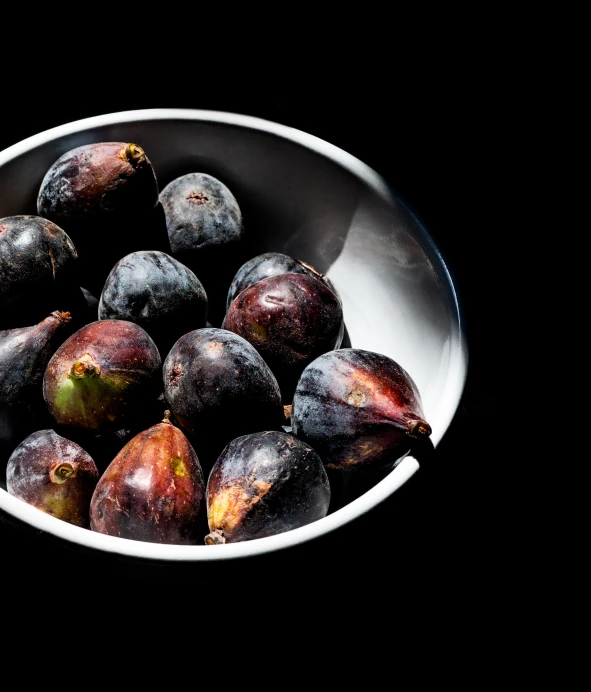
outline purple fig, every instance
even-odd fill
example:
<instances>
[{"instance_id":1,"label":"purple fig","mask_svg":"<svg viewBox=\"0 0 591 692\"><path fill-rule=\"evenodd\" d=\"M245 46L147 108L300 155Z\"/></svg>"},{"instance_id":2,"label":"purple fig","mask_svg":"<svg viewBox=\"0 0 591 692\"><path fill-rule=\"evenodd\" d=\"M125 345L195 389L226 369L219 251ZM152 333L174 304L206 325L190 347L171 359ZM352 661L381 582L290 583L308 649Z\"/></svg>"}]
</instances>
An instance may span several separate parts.
<instances>
[{"instance_id":1,"label":"purple fig","mask_svg":"<svg viewBox=\"0 0 591 692\"><path fill-rule=\"evenodd\" d=\"M152 163L141 146L131 142L108 141L84 144L62 154L46 171L38 191L37 210L40 215L53 221L66 231L76 246L85 288L98 296L110 270L118 259L132 251L144 249L169 251L169 246L163 210L159 202L159 187Z\"/></svg>"},{"instance_id":2,"label":"purple fig","mask_svg":"<svg viewBox=\"0 0 591 692\"><path fill-rule=\"evenodd\" d=\"M130 418L157 397L161 389L161 358L156 345L144 329L135 323L123 320L105 320L90 323L73 334L58 348L49 361L43 379L43 395L49 411L57 423L68 428L97 432L122 429Z\"/></svg>"},{"instance_id":3,"label":"purple fig","mask_svg":"<svg viewBox=\"0 0 591 692\"><path fill-rule=\"evenodd\" d=\"M277 534L303 526L326 516L330 502L331 490L326 470L319 455L307 444L287 433L278 431L263 431L240 437L230 442L215 463L209 476L206 491L207 516L210 533L204 539L208 545L245 541Z\"/></svg>"},{"instance_id":4,"label":"purple fig","mask_svg":"<svg viewBox=\"0 0 591 692\"><path fill-rule=\"evenodd\" d=\"M175 418L195 443L200 458L216 458L228 442L238 436L262 430L280 428L285 419L280 390L275 377L261 356L249 342L230 331L212 327L194 330L182 336L169 351L163 365L164 395Z\"/></svg>"},{"instance_id":5,"label":"purple fig","mask_svg":"<svg viewBox=\"0 0 591 692\"><path fill-rule=\"evenodd\" d=\"M286 254L272 251L274 252L266 252L251 258L242 265L236 273L232 281L227 295L226 306L226 311L234 299L244 289L262 279L281 274L292 273L308 274L323 281L336 295L337 290L328 278L309 264L301 260L297 260Z\"/></svg>"},{"instance_id":6,"label":"purple fig","mask_svg":"<svg viewBox=\"0 0 591 692\"><path fill-rule=\"evenodd\" d=\"M69 313L55 311L36 325L0 331L0 450L9 454L17 441L21 440L38 426L46 413L42 390L43 375L51 356L69 335L67 329L71 319ZM47 417L48 424L51 419Z\"/></svg>"},{"instance_id":7,"label":"purple fig","mask_svg":"<svg viewBox=\"0 0 591 692\"><path fill-rule=\"evenodd\" d=\"M232 302L226 314L222 327L243 337L253 345L270 367L277 379L283 396L284 403L290 404L298 380L305 367L321 354L340 347L342 341L344 324L342 306L339 298L325 283L311 275L287 273L262 279L242 290Z\"/></svg>"},{"instance_id":8,"label":"purple fig","mask_svg":"<svg viewBox=\"0 0 591 692\"><path fill-rule=\"evenodd\" d=\"M69 523L85 528L90 528L89 513L90 501L99 477L99 472L92 457L78 444L58 434L53 429L43 429L32 433L15 448L7 463L7 492L44 512Z\"/></svg>"},{"instance_id":9,"label":"purple fig","mask_svg":"<svg viewBox=\"0 0 591 692\"><path fill-rule=\"evenodd\" d=\"M91 530L101 533L145 542L176 544L193 544L202 543L205 520L205 484L202 469L195 450L181 430L170 422L167 410L164 419L159 423L137 434L119 452L105 470L95 488L90 505Z\"/></svg>"},{"instance_id":10,"label":"purple fig","mask_svg":"<svg viewBox=\"0 0 591 692\"><path fill-rule=\"evenodd\" d=\"M88 321L86 317L90 312L79 284L79 270L77 250L68 234L60 227L46 218L33 215L16 215L0 218L0 330L29 326L37 323L53 311L70 312L79 328Z\"/></svg>"},{"instance_id":11,"label":"purple fig","mask_svg":"<svg viewBox=\"0 0 591 692\"><path fill-rule=\"evenodd\" d=\"M416 441L427 438L433 432L424 415L420 393L413 379L396 361L382 354L360 349L347 348L324 353L306 367L296 387L291 414L292 431L295 436L311 445L319 454L328 469L350 469L366 466L379 466L394 462L409 452Z\"/></svg>"}]
</instances>

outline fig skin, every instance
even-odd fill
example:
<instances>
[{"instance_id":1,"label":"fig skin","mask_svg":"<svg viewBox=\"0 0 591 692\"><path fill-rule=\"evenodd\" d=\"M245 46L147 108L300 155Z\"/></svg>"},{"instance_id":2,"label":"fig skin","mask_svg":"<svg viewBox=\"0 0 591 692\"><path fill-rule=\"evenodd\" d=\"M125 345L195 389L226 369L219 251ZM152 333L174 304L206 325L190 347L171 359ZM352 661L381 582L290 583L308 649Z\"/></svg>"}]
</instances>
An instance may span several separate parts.
<instances>
[{"instance_id":1,"label":"fig skin","mask_svg":"<svg viewBox=\"0 0 591 692\"><path fill-rule=\"evenodd\" d=\"M100 477L90 503L90 517L91 529L96 532L140 541L171 544L202 544L205 520L205 482L201 466L195 450L181 430L170 422L167 410L164 419L159 423L137 434L118 453Z\"/></svg>"},{"instance_id":2,"label":"fig skin","mask_svg":"<svg viewBox=\"0 0 591 692\"><path fill-rule=\"evenodd\" d=\"M429 423L425 420L420 393L413 379L396 361L382 354L360 349L347 348L325 353L309 364L303 372L295 391L291 413L292 432L298 438L308 443L318 452L327 468L345 470L366 467L376 467L394 463L409 452L417 442L429 437L432 431Z\"/></svg>"},{"instance_id":3,"label":"fig skin","mask_svg":"<svg viewBox=\"0 0 591 692\"><path fill-rule=\"evenodd\" d=\"M163 367L164 397L177 422L190 437L203 464L210 466L228 442L238 436L266 429L279 429L285 419L279 386L269 367L250 343L232 332L214 327L207 327L184 334L171 349L165 359Z\"/></svg>"},{"instance_id":4,"label":"fig skin","mask_svg":"<svg viewBox=\"0 0 591 692\"><path fill-rule=\"evenodd\" d=\"M282 533L303 526L326 516L330 502L331 491L327 473L320 456L307 444L287 433L278 431L262 431L234 439L226 447L212 468L206 487L206 501L209 532L204 541L208 545L246 541Z\"/></svg>"},{"instance_id":5,"label":"fig skin","mask_svg":"<svg viewBox=\"0 0 591 692\"><path fill-rule=\"evenodd\" d=\"M205 327L207 319L207 296L201 283L193 271L168 254L161 251L144 250L131 253L119 260L109 274L100 297L98 312L98 319L117 319L131 321L143 327L156 343L162 358L166 355L178 338L190 330Z\"/></svg>"},{"instance_id":6,"label":"fig skin","mask_svg":"<svg viewBox=\"0 0 591 692\"><path fill-rule=\"evenodd\" d=\"M85 299L79 285L78 254L71 238L63 229L48 219L34 215L16 215L0 218L0 330L31 326L37 323L56 310L71 313L79 327L83 325L89 313Z\"/></svg>"},{"instance_id":7,"label":"fig skin","mask_svg":"<svg viewBox=\"0 0 591 692\"><path fill-rule=\"evenodd\" d=\"M0 331L0 454L2 459L13 450L16 443L45 423L51 423L51 419L47 414L42 391L42 383L45 370L51 356L69 335L70 314L56 311L34 326Z\"/></svg>"},{"instance_id":8,"label":"fig skin","mask_svg":"<svg viewBox=\"0 0 591 692\"><path fill-rule=\"evenodd\" d=\"M241 291L231 304L226 314L222 327L240 335L253 345L270 367L278 381L285 404L290 404L298 380L305 367L321 354L339 348L342 342L344 325L342 307L339 297L320 280L307 274L286 273L262 279Z\"/></svg>"},{"instance_id":9,"label":"fig skin","mask_svg":"<svg viewBox=\"0 0 591 692\"><path fill-rule=\"evenodd\" d=\"M84 144L65 152L46 170L37 195L37 210L39 214L55 222L69 234L77 249L84 288L99 296L110 270L119 259L133 251L146 249L166 251L170 249L163 210L159 202L159 186L152 163L140 145L130 142L100 142Z\"/></svg>"},{"instance_id":10,"label":"fig skin","mask_svg":"<svg viewBox=\"0 0 591 692\"><path fill-rule=\"evenodd\" d=\"M58 434L52 429L44 429L33 432L14 449L7 463L7 492L42 511L64 521L83 528L90 528L89 510L91 498L99 478L99 472L93 458L78 444Z\"/></svg>"},{"instance_id":11,"label":"fig skin","mask_svg":"<svg viewBox=\"0 0 591 692\"><path fill-rule=\"evenodd\" d=\"M218 328L224 318L226 295L233 276L245 258L245 228L241 208L236 198L227 185L217 178L204 172L190 172L176 178L163 187L159 196L164 212L171 255L194 271L202 283L209 298L209 322Z\"/></svg>"},{"instance_id":12,"label":"fig skin","mask_svg":"<svg viewBox=\"0 0 591 692\"><path fill-rule=\"evenodd\" d=\"M140 410L155 400L161 389L161 357L154 342L144 329L135 323L123 320L105 320L90 323L74 333L51 356L43 377L43 396L49 412L57 424L68 429L90 431L97 433L124 428L128 420L138 415Z\"/></svg>"}]
</instances>

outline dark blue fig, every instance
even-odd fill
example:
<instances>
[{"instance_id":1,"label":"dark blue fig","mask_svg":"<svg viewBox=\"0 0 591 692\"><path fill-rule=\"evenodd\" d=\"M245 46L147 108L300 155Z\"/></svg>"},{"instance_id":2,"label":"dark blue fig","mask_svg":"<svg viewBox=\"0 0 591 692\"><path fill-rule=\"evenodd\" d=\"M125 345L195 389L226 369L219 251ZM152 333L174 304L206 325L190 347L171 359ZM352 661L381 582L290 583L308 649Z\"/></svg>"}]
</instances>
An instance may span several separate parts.
<instances>
[{"instance_id":1,"label":"dark blue fig","mask_svg":"<svg viewBox=\"0 0 591 692\"><path fill-rule=\"evenodd\" d=\"M99 472L93 458L77 443L58 434L52 429L44 429L33 432L14 449L7 463L7 492L46 513L71 524L85 528L90 528L89 510L92 496L99 478Z\"/></svg>"},{"instance_id":2,"label":"dark blue fig","mask_svg":"<svg viewBox=\"0 0 591 692\"><path fill-rule=\"evenodd\" d=\"M203 172L191 172L172 180L161 191L159 196L164 212L171 252L174 257L193 270L203 284L209 300L209 320L215 326L219 326L224 316L226 297L231 280L244 259L244 244L245 230L242 212L235 196L225 183L213 176Z\"/></svg>"},{"instance_id":3,"label":"dark blue fig","mask_svg":"<svg viewBox=\"0 0 591 692\"><path fill-rule=\"evenodd\" d=\"M215 463L209 475L206 491L207 516L210 533L204 538L207 545L246 541L286 532L311 523L326 516L331 498L331 491L327 473L319 456L310 446L287 433L279 431L263 431L239 437L228 444Z\"/></svg>"},{"instance_id":4,"label":"dark blue fig","mask_svg":"<svg viewBox=\"0 0 591 692\"><path fill-rule=\"evenodd\" d=\"M59 226L46 218L34 215L14 215L0 219L0 330L29 326L37 323L54 311L69 312L78 328L89 321L89 310L80 286L77 250L68 234Z\"/></svg>"},{"instance_id":5,"label":"dark blue fig","mask_svg":"<svg viewBox=\"0 0 591 692\"><path fill-rule=\"evenodd\" d=\"M189 331L206 326L207 312L207 297L203 286L195 274L186 266L168 254L160 251L143 250L131 253L119 260L112 269L106 281L101 294L98 309L99 320L112 319L126 320L136 323L145 329L155 342L163 359L179 337Z\"/></svg>"},{"instance_id":6,"label":"dark blue fig","mask_svg":"<svg viewBox=\"0 0 591 692\"><path fill-rule=\"evenodd\" d=\"M291 413L292 432L295 436L311 445L319 454L327 468L345 470L359 467L380 466L394 463L409 452L414 444L429 437L432 431L424 415L420 393L413 379L396 361L382 354L360 349L347 348L325 353L309 364L303 372L295 391Z\"/></svg>"},{"instance_id":7,"label":"dark blue fig","mask_svg":"<svg viewBox=\"0 0 591 692\"><path fill-rule=\"evenodd\" d=\"M100 295L106 277L117 260L131 252L144 249L168 251L169 247L163 211L159 203L159 187L153 166L142 147L135 143L110 141L84 144L62 154L47 170L41 183L37 200L37 210L39 214L55 222L68 233L76 247L84 280L82 285L95 295Z\"/></svg>"},{"instance_id":8,"label":"dark blue fig","mask_svg":"<svg viewBox=\"0 0 591 692\"><path fill-rule=\"evenodd\" d=\"M228 309L222 326L246 339L254 346L269 366L278 380L285 404L290 404L298 380L305 367L321 354L340 347L342 341L344 325L342 306L338 297L326 284L311 275L286 273L268 277L248 286L237 295Z\"/></svg>"},{"instance_id":9,"label":"dark blue fig","mask_svg":"<svg viewBox=\"0 0 591 692\"><path fill-rule=\"evenodd\" d=\"M212 327L194 330L180 337L166 356L163 367L164 395L175 419L190 436L203 463L216 458L227 443L236 437L256 431L280 428L284 420L284 412L277 380L261 356L249 342L230 331Z\"/></svg>"}]
</instances>

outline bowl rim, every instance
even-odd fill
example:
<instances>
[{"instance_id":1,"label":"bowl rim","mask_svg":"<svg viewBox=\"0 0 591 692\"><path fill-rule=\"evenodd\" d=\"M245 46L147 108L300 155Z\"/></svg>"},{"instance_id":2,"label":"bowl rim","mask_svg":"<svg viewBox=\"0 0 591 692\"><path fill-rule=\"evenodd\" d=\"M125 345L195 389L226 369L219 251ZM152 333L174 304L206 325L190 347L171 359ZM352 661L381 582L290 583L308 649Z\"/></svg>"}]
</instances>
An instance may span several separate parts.
<instances>
[{"instance_id":1,"label":"bowl rim","mask_svg":"<svg viewBox=\"0 0 591 692\"><path fill-rule=\"evenodd\" d=\"M452 277L439 249L418 216L382 176L358 158L321 138L292 127L254 116L226 111L183 108L151 108L112 112L79 119L47 129L26 138L0 151L0 166L38 147L60 138L98 127L117 125L136 121L183 120L221 123L266 132L296 143L332 160L360 179L379 195L391 201L394 192L396 199L414 219L423 241L437 258L447 278L446 290L457 328L457 338L450 357L449 372L441 405L447 413L439 430L434 430L431 441L436 448L455 415L466 383L468 360L468 350L463 328L463 315ZM363 515L385 500L409 480L420 467L419 462L409 454L400 460L392 471L362 495L319 520L286 532L253 540L215 546L158 544L106 535L76 526L47 514L0 488L0 509L31 527L87 549L148 561L196 562L226 560L250 557L289 548L326 535Z\"/></svg>"}]
</instances>

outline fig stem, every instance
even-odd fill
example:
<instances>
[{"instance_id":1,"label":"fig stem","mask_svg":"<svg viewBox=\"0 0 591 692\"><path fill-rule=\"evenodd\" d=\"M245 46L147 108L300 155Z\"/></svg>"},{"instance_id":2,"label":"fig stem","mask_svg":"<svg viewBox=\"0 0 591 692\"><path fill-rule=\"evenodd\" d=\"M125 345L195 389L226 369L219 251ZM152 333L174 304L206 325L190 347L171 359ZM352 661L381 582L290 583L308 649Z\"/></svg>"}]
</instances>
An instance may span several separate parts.
<instances>
[{"instance_id":1,"label":"fig stem","mask_svg":"<svg viewBox=\"0 0 591 692\"><path fill-rule=\"evenodd\" d=\"M95 363L90 355L87 354L74 362L67 376L73 379L80 379L92 377L100 374L100 367Z\"/></svg>"},{"instance_id":2,"label":"fig stem","mask_svg":"<svg viewBox=\"0 0 591 692\"><path fill-rule=\"evenodd\" d=\"M283 410L284 408L284 418L288 423L291 419L293 406L290 404L288 405L284 405Z\"/></svg>"},{"instance_id":3,"label":"fig stem","mask_svg":"<svg viewBox=\"0 0 591 692\"><path fill-rule=\"evenodd\" d=\"M413 419L407 423L407 434L412 437L417 438L425 438L430 436L432 432L432 428L425 420L419 419Z\"/></svg>"},{"instance_id":4,"label":"fig stem","mask_svg":"<svg viewBox=\"0 0 591 692\"><path fill-rule=\"evenodd\" d=\"M70 322L72 318L71 317L70 312L64 312L57 310L53 312L50 314L61 322L59 323L65 323L63 324Z\"/></svg>"},{"instance_id":5,"label":"fig stem","mask_svg":"<svg viewBox=\"0 0 591 692\"><path fill-rule=\"evenodd\" d=\"M162 423L167 423L171 425L172 425L171 421L169 419L171 414L170 410L165 410L163 416Z\"/></svg>"},{"instance_id":6,"label":"fig stem","mask_svg":"<svg viewBox=\"0 0 591 692\"><path fill-rule=\"evenodd\" d=\"M59 461L52 464L49 473L50 482L57 484L62 484L71 477L76 475L77 467L68 462L63 462Z\"/></svg>"},{"instance_id":7,"label":"fig stem","mask_svg":"<svg viewBox=\"0 0 591 692\"><path fill-rule=\"evenodd\" d=\"M222 533L217 531L213 531L206 535L204 541L206 545L217 545L226 543L226 540Z\"/></svg>"}]
</instances>

